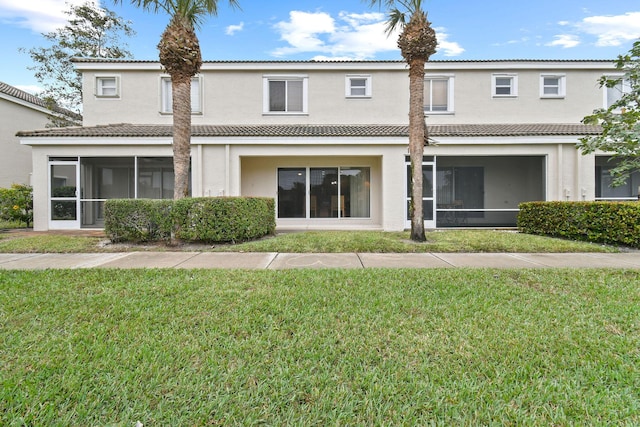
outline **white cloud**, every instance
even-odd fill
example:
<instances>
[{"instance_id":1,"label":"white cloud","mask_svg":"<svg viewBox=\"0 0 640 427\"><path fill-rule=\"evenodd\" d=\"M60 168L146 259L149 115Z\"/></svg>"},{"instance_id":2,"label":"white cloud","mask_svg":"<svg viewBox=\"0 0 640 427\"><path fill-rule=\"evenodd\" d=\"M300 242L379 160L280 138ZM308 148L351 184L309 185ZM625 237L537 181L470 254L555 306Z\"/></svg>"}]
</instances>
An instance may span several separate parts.
<instances>
[{"instance_id":1,"label":"white cloud","mask_svg":"<svg viewBox=\"0 0 640 427\"><path fill-rule=\"evenodd\" d=\"M233 35L237 32L242 31L244 28L244 22L240 22L240 24L234 25L230 25L226 27L225 33L228 35Z\"/></svg>"},{"instance_id":2,"label":"white cloud","mask_svg":"<svg viewBox=\"0 0 640 427\"><path fill-rule=\"evenodd\" d=\"M272 53L276 57L304 53L316 53L315 60L327 60L332 58L365 60L375 58L378 53L398 51L397 45L398 31L387 36L386 29L386 16L382 13L365 13L361 14L342 12L335 19L329 14L322 12L311 12L291 11L289 21L278 22L275 26L281 37L289 45L275 49ZM448 41L448 35L440 28L441 33L437 33L439 44L439 50L444 52L445 56L455 56L460 54L465 50L457 43Z\"/></svg>"},{"instance_id":3,"label":"white cloud","mask_svg":"<svg viewBox=\"0 0 640 427\"><path fill-rule=\"evenodd\" d=\"M290 21L281 21L275 25L276 30L280 33L281 39L287 42L290 46L277 49L272 53L276 56L281 56L304 52L312 52L316 51L325 52L327 47L320 36L323 34L330 34L335 32L335 24L334 20L329 14L322 12L313 13L298 11L290 11Z\"/></svg>"},{"instance_id":4,"label":"white cloud","mask_svg":"<svg viewBox=\"0 0 640 427\"><path fill-rule=\"evenodd\" d=\"M68 21L68 16L64 12L68 10L70 4L77 5L85 4L86 0L25 0L21 1L11 0L0 0L0 18L4 24L14 25L40 33L53 31L65 25ZM99 5L99 0L91 0L92 3Z\"/></svg>"},{"instance_id":5,"label":"white cloud","mask_svg":"<svg viewBox=\"0 0 640 427\"><path fill-rule=\"evenodd\" d=\"M597 37L596 46L603 47L619 46L627 42L632 41L640 37L640 11L638 12L629 12L622 15L608 16L593 16L585 18L576 26L583 32Z\"/></svg>"},{"instance_id":6,"label":"white cloud","mask_svg":"<svg viewBox=\"0 0 640 427\"><path fill-rule=\"evenodd\" d=\"M581 43L579 37L572 35L565 34L563 35L558 35L554 36L555 40L546 44L546 46L550 46L554 47L558 46L564 48L572 48L577 46Z\"/></svg>"},{"instance_id":7,"label":"white cloud","mask_svg":"<svg viewBox=\"0 0 640 427\"><path fill-rule=\"evenodd\" d=\"M448 40L449 36L445 28L441 27L437 27L433 29L435 29L436 33L436 37L438 42L437 49L437 53L443 53L447 57L453 57L461 55L465 50L456 42L452 42Z\"/></svg>"}]
</instances>

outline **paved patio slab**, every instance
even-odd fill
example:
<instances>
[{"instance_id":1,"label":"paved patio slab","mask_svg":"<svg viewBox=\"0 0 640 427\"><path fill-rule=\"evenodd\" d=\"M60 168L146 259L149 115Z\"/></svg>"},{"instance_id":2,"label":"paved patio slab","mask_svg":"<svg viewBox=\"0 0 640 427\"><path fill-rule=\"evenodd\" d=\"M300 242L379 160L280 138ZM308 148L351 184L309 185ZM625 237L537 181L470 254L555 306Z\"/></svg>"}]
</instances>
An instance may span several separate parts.
<instances>
[{"instance_id":1,"label":"paved patio slab","mask_svg":"<svg viewBox=\"0 0 640 427\"><path fill-rule=\"evenodd\" d=\"M640 254L634 253L621 254L593 253L577 253L555 254L546 253L538 254L513 254L518 258L538 264L545 267L560 268L564 267L571 268L640 268Z\"/></svg>"},{"instance_id":2,"label":"paved patio slab","mask_svg":"<svg viewBox=\"0 0 640 427\"><path fill-rule=\"evenodd\" d=\"M543 267L544 265L536 263L532 260L529 260L506 253L476 253L472 254L462 253L435 253L434 256L453 267L495 268L528 268Z\"/></svg>"},{"instance_id":3,"label":"paved patio slab","mask_svg":"<svg viewBox=\"0 0 640 427\"><path fill-rule=\"evenodd\" d=\"M117 259L108 261L95 266L105 268L173 268L198 255L198 252L133 252L125 254Z\"/></svg>"},{"instance_id":4,"label":"paved patio slab","mask_svg":"<svg viewBox=\"0 0 640 427\"><path fill-rule=\"evenodd\" d=\"M439 268L452 267L450 264L430 253L388 253L384 254L380 253L359 253L360 260L365 268Z\"/></svg>"},{"instance_id":5,"label":"paved patio slab","mask_svg":"<svg viewBox=\"0 0 640 427\"><path fill-rule=\"evenodd\" d=\"M201 269L266 269L278 253L216 253L204 252L190 258L176 266L178 268Z\"/></svg>"},{"instance_id":6,"label":"paved patio slab","mask_svg":"<svg viewBox=\"0 0 640 427\"><path fill-rule=\"evenodd\" d=\"M18 268L22 269L21 265L28 265L28 260L35 257L40 256L37 254L0 254L0 269L13 269Z\"/></svg>"},{"instance_id":7,"label":"paved patio slab","mask_svg":"<svg viewBox=\"0 0 640 427\"><path fill-rule=\"evenodd\" d=\"M39 270L51 268L52 269L66 269L89 268L94 267L105 262L105 260L113 259L122 255L118 254L75 253L70 254L37 254L13 255L14 259L5 262L1 262L4 257L0 257L0 268L5 269L20 269Z\"/></svg>"},{"instance_id":8,"label":"paved patio slab","mask_svg":"<svg viewBox=\"0 0 640 427\"><path fill-rule=\"evenodd\" d=\"M364 268L357 254L353 253L336 253L304 254L279 253L275 258L268 268L275 269L316 268L314 269L327 268L340 268L344 269L355 268Z\"/></svg>"}]
</instances>

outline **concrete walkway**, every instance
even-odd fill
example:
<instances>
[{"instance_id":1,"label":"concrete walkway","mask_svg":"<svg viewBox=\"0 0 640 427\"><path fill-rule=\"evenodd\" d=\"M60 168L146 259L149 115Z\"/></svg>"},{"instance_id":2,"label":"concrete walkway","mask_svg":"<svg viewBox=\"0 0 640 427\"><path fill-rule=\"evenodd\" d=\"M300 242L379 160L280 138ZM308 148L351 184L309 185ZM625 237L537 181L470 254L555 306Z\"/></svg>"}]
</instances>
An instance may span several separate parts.
<instances>
[{"instance_id":1,"label":"concrete walkway","mask_svg":"<svg viewBox=\"0 0 640 427\"><path fill-rule=\"evenodd\" d=\"M517 253L433 253L415 254L344 253L316 254L275 253L223 253L201 252L122 252L118 253L41 254L0 254L0 269L39 270L43 269L122 268L251 269L261 269L278 270L300 268L340 268L344 269L373 268L453 268L458 267L489 268L617 268L640 269L640 252L624 253L570 253L566 254L548 253L537 254Z\"/></svg>"}]
</instances>

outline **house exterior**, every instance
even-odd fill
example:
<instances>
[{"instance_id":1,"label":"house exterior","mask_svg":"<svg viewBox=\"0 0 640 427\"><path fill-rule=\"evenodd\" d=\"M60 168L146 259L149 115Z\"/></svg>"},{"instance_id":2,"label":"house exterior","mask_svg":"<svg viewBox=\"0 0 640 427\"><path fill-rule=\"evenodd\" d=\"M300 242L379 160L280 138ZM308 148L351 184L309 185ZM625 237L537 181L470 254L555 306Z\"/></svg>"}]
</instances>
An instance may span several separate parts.
<instances>
[{"instance_id":1,"label":"house exterior","mask_svg":"<svg viewBox=\"0 0 640 427\"><path fill-rule=\"evenodd\" d=\"M67 110L60 108L49 109L43 100L8 84L0 82L0 153L0 188L7 188L14 184L31 184L31 147L21 144L16 134L20 130L44 128L49 122L52 115L65 118L77 124L81 124L81 117Z\"/></svg>"},{"instance_id":2,"label":"house exterior","mask_svg":"<svg viewBox=\"0 0 640 427\"><path fill-rule=\"evenodd\" d=\"M408 68L402 61L205 61L200 74L192 80L191 196L262 196L275 198L278 229L361 229L402 230L409 227L408 156ZM634 175L627 188L610 189L608 171L612 166L605 154L584 156L574 147L580 136L599 133L598 127L582 125L581 118L616 98L616 88L600 88L598 78L616 71L611 61L500 60L496 61L431 61L426 64L425 91L425 115L431 141L425 148L423 201L426 227L514 227L520 202L542 200L581 200L636 198L640 177ZM173 193L171 86L158 61L78 59L73 61L84 76L83 127L20 132L22 144L33 147L34 229L101 228L104 201L110 198L171 198Z\"/></svg>"}]
</instances>

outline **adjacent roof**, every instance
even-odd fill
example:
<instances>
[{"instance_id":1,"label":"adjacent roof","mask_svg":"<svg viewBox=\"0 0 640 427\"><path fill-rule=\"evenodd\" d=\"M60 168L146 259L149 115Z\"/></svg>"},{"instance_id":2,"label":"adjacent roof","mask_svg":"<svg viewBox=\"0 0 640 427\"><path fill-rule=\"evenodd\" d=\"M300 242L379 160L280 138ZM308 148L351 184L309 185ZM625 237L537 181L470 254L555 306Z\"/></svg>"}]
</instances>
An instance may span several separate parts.
<instances>
[{"instance_id":1,"label":"adjacent roof","mask_svg":"<svg viewBox=\"0 0 640 427\"><path fill-rule=\"evenodd\" d=\"M408 126L404 125L192 125L192 137L199 137L408 137ZM429 137L488 137L531 136L578 136L599 134L602 129L598 126L575 124L442 124L428 125ZM172 125L111 124L88 127L70 127L18 132L18 137L69 138L125 138L172 137Z\"/></svg>"},{"instance_id":2,"label":"adjacent roof","mask_svg":"<svg viewBox=\"0 0 640 427\"><path fill-rule=\"evenodd\" d=\"M36 107L43 108L62 115L74 121L81 122L82 120L82 116L74 112L55 105L51 105L42 99L3 82L0 82L0 93L32 105Z\"/></svg>"}]
</instances>

